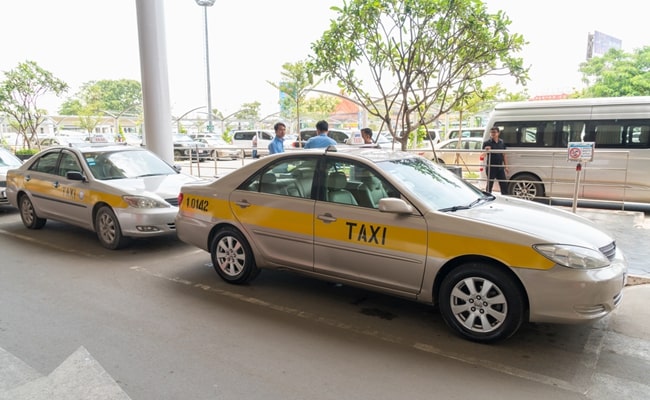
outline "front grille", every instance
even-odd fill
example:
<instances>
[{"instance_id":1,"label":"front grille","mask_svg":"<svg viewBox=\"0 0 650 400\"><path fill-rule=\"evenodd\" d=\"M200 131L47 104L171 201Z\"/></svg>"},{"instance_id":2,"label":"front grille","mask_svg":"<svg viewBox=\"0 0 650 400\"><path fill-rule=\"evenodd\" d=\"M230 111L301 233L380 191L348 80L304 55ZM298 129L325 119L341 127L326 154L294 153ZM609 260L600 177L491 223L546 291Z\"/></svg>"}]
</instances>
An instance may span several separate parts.
<instances>
[{"instance_id":1,"label":"front grille","mask_svg":"<svg viewBox=\"0 0 650 400\"><path fill-rule=\"evenodd\" d=\"M171 205L177 207L179 203L178 202L178 198L176 197L174 198L168 198L164 200L169 203Z\"/></svg>"},{"instance_id":2,"label":"front grille","mask_svg":"<svg viewBox=\"0 0 650 400\"><path fill-rule=\"evenodd\" d=\"M616 252L616 244L614 241L609 244L600 248L599 250L611 261L614 259Z\"/></svg>"}]
</instances>

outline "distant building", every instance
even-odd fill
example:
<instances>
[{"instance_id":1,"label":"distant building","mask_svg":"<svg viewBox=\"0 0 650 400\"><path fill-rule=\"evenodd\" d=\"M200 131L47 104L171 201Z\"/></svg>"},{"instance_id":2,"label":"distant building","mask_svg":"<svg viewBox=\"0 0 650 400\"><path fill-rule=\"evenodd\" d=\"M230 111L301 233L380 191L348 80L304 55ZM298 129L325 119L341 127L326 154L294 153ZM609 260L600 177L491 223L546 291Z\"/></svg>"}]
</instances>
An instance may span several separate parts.
<instances>
[{"instance_id":1,"label":"distant building","mask_svg":"<svg viewBox=\"0 0 650 400\"><path fill-rule=\"evenodd\" d=\"M601 56L603 55L612 48L621 50L622 46L622 42L620 39L610 36L596 30L593 34L588 34L587 50L587 54L586 58L588 60L595 56Z\"/></svg>"}]
</instances>

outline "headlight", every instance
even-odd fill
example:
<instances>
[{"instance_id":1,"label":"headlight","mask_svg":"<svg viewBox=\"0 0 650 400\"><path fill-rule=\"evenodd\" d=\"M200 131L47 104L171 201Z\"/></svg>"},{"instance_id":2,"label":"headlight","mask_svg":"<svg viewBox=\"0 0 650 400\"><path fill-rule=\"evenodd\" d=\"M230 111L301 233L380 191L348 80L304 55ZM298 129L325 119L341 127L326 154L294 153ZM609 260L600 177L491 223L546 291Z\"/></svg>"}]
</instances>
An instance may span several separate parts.
<instances>
[{"instance_id":1,"label":"headlight","mask_svg":"<svg viewBox=\"0 0 650 400\"><path fill-rule=\"evenodd\" d=\"M582 269L591 269L602 268L610 265L610 261L599 251L583 247L570 245L552 244L539 244L532 247L545 257L558 264L569 268Z\"/></svg>"},{"instance_id":2,"label":"headlight","mask_svg":"<svg viewBox=\"0 0 650 400\"><path fill-rule=\"evenodd\" d=\"M123 198L130 207L139 208L167 208L171 206L166 203L147 197L141 196L132 196L123 196Z\"/></svg>"}]
</instances>

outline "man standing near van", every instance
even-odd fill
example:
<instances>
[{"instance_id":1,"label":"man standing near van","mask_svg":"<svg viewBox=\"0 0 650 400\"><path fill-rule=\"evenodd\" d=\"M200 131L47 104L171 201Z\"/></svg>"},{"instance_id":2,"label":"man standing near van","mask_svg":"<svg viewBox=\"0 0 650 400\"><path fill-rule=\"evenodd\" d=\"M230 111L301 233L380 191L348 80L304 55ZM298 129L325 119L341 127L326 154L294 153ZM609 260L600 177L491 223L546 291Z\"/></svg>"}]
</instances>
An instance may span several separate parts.
<instances>
[{"instance_id":1,"label":"man standing near van","mask_svg":"<svg viewBox=\"0 0 650 400\"><path fill-rule=\"evenodd\" d=\"M275 137L271 141L268 146L269 154L284 153L284 138L286 131L286 125L282 122L278 122L274 125Z\"/></svg>"},{"instance_id":2,"label":"man standing near van","mask_svg":"<svg viewBox=\"0 0 650 400\"><path fill-rule=\"evenodd\" d=\"M305 149L314 148L325 148L336 145L336 141L328 136L329 126L327 121L322 120L317 122L316 127L317 135L309 139L306 143L304 147Z\"/></svg>"},{"instance_id":3,"label":"man standing near van","mask_svg":"<svg viewBox=\"0 0 650 400\"><path fill-rule=\"evenodd\" d=\"M494 181L494 180L498 180L501 194L503 195L507 194L508 187L506 175L507 168L506 155L500 151L506 149L505 143L499 137L500 132L498 127L490 127L490 139L483 143L483 149L488 151L486 153L487 183L486 192L491 193ZM498 150L495 152L491 152L494 150Z\"/></svg>"}]
</instances>

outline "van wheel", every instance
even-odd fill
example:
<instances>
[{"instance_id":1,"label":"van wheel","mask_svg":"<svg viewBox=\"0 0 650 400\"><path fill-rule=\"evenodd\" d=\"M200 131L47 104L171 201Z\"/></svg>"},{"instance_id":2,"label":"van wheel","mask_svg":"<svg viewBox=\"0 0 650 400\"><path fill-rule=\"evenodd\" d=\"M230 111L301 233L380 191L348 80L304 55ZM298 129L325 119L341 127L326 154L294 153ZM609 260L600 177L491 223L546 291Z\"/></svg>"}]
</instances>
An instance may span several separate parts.
<instances>
[{"instance_id":1,"label":"van wheel","mask_svg":"<svg viewBox=\"0 0 650 400\"><path fill-rule=\"evenodd\" d=\"M528 200L532 200L545 197L544 190L544 186L538 178L530 174L521 174L511 179L511 180L508 186L508 194L512 196Z\"/></svg>"}]
</instances>

